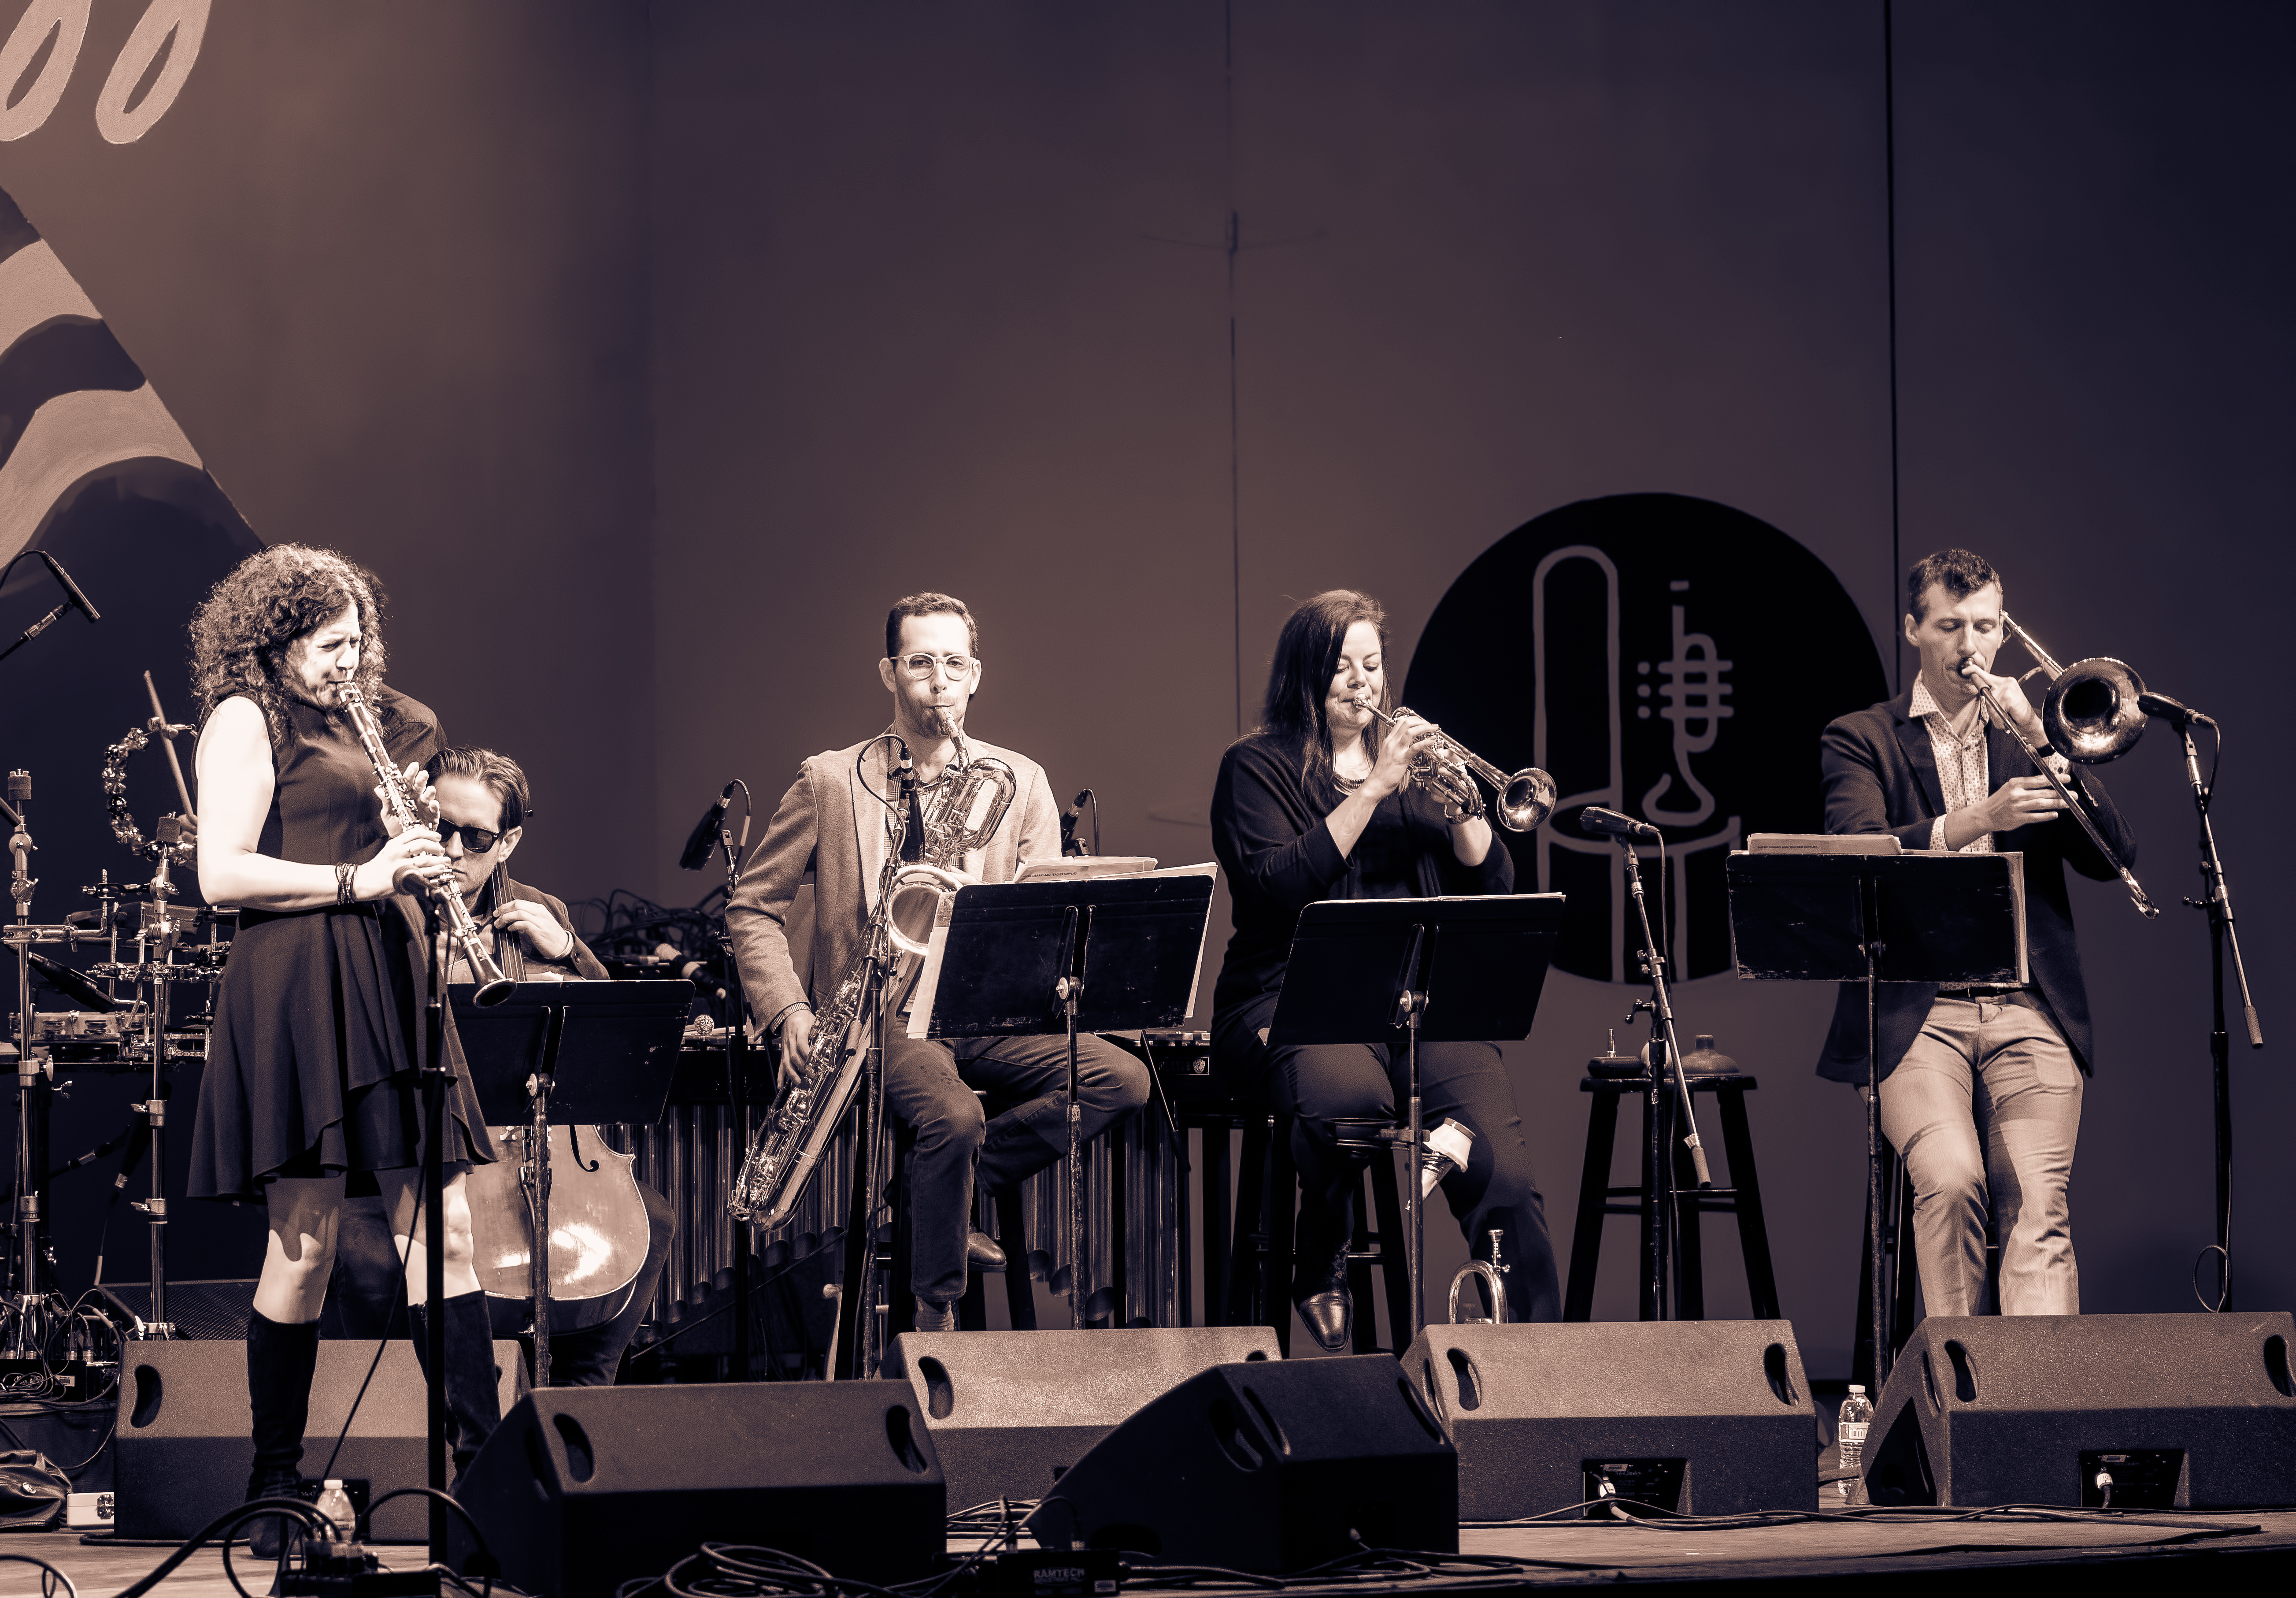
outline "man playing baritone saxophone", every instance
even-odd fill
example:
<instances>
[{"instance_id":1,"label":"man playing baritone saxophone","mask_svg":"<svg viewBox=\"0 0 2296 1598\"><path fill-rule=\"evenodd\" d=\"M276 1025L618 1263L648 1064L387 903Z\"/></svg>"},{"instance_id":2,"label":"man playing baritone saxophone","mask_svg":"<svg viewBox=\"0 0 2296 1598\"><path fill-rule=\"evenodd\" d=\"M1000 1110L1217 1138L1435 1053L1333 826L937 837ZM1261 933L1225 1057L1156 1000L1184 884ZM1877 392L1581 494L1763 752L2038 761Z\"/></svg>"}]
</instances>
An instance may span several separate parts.
<instances>
[{"instance_id":1,"label":"man playing baritone saxophone","mask_svg":"<svg viewBox=\"0 0 2296 1598\"><path fill-rule=\"evenodd\" d=\"M784 1073L806 1056L813 1040L816 995L826 1002L859 956L893 834L899 749L882 735L806 759L742 872L726 914L753 1016L780 1035ZM913 1130L911 1242L918 1330L953 1330L970 1263L1001 1266L1002 1251L970 1225L975 1184L999 1191L1053 1165L1067 1152L1065 1037L1056 1036L931 1041L909 1038L904 1022L885 1028L883 1063L887 1103ZM909 748L916 786L902 852L915 858L927 814L942 787L968 764L988 758L1006 763L1017 781L1013 803L988 843L962 862L965 873L983 882L1012 881L1023 860L1056 858L1061 853L1057 809L1043 769L1026 757L964 736L966 710L982 679L976 623L960 600L930 591L900 600L889 613L880 678L894 701L893 733ZM1086 1137L1147 1101L1146 1068L1103 1037L1078 1037L1079 1088ZM786 931L792 898L809 872L815 883L810 993L795 967ZM974 1087L1004 1107L985 1119Z\"/></svg>"}]
</instances>

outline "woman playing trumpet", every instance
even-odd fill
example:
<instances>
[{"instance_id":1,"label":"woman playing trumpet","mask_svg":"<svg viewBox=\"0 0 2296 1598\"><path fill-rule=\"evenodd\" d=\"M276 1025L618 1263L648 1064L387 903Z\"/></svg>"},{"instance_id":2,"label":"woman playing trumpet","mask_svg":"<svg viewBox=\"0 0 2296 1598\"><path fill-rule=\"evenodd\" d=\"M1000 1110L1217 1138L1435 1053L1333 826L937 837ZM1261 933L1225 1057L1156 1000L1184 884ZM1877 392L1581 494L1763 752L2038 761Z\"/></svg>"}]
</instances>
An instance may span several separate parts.
<instances>
[{"instance_id":1,"label":"woman playing trumpet","mask_svg":"<svg viewBox=\"0 0 2296 1598\"><path fill-rule=\"evenodd\" d=\"M1406 1049L1381 1045L1267 1047L1267 1039L1297 921L1306 905L1323 899L1508 893L1513 863L1483 816L1445 805L1412 784L1411 755L1440 734L1431 725L1406 714L1388 727L1382 608L1369 595L1333 589L1301 603L1285 624L1275 648L1261 728L1230 747L1221 765L1212 807L1215 850L1232 886L1234 930L1215 993L1214 1069L1241 1090L1263 1094L1288 1118L1303 1192L1292 1293L1305 1325L1326 1350L1348 1346L1353 1308L1345 1275L1351 1194L1361 1166L1333 1145L1333 1120L1393 1114L1408 1085ZM1469 1163L1443 1182L1445 1196L1472 1248L1498 1230L1512 1320L1559 1318L1555 1265L1510 1084L1496 1045L1487 1043L1422 1043L1419 1051L1424 1121L1456 1117L1475 1134Z\"/></svg>"}]
</instances>

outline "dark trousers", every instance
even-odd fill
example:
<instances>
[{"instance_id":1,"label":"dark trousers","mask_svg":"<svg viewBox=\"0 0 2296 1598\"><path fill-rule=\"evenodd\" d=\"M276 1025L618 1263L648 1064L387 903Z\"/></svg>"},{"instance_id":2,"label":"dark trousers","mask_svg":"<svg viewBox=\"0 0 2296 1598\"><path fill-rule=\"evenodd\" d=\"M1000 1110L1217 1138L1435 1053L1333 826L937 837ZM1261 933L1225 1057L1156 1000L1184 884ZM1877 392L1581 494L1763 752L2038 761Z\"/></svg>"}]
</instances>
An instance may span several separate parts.
<instances>
[{"instance_id":1,"label":"dark trousers","mask_svg":"<svg viewBox=\"0 0 2296 1598\"><path fill-rule=\"evenodd\" d=\"M1513 1095L1497 1046L1486 1043L1423 1043L1419 1053L1423 1124L1431 1130L1449 1116L1474 1133L1468 1165L1442 1182L1442 1192L1475 1258L1488 1257L1488 1233L1500 1230L1511 1320L1560 1321L1561 1298L1556 1263ZM1310 1251L1333 1250L1346 1242L1350 1192L1361 1177L1362 1161L1334 1148L1331 1122L1339 1119L1395 1118L1408 1096L1408 1057L1403 1045L1322 1045L1267 1049L1242 1019L1215 1032L1216 1059L1224 1076L1261 1085L1272 1107L1292 1120L1292 1144L1303 1192L1298 1252L1303 1272L1317 1268Z\"/></svg>"},{"instance_id":2,"label":"dark trousers","mask_svg":"<svg viewBox=\"0 0 2296 1598\"><path fill-rule=\"evenodd\" d=\"M387 1217L380 1200L346 1200L339 1218L336 1262L321 1321L326 1336L377 1339L407 1334L405 1311L398 1300L399 1270ZM668 1200L644 1183L636 1184L649 1219L648 1251L627 1305L611 1319L578 1332L554 1333L551 1340L554 1386L612 1385L627 1347L652 1310L667 1260L676 1218ZM529 1319L522 1305L515 1314L521 1327ZM532 1359L531 1338L522 1338L529 1364ZM497 1335L512 1335L514 1330L497 1327Z\"/></svg>"},{"instance_id":3,"label":"dark trousers","mask_svg":"<svg viewBox=\"0 0 2296 1598\"><path fill-rule=\"evenodd\" d=\"M1050 1167L1068 1153L1066 1119L1067 1047L1064 1035L924 1041L902 1035L886 1038L884 1068L888 1106L915 1135L909 1172L914 1294L942 1306L963 1297L967 1279L966 1245L976 1186L996 1192ZM1078 1037L1078 1086L1086 1139L1147 1102L1148 1069L1135 1056L1096 1035ZM1005 1107L992 1119L984 1116L975 1088Z\"/></svg>"}]
</instances>

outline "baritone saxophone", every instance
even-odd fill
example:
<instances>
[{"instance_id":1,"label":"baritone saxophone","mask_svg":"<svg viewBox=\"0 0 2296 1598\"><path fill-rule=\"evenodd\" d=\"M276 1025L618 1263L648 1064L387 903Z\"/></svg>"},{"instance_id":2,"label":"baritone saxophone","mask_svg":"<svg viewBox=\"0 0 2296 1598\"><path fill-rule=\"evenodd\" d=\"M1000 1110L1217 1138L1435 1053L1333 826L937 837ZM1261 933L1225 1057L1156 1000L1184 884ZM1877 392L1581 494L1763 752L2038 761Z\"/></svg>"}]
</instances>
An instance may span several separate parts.
<instances>
[{"instance_id":1,"label":"baritone saxophone","mask_svg":"<svg viewBox=\"0 0 2296 1598\"><path fill-rule=\"evenodd\" d=\"M876 907L865 929L862 950L844 975L828 1005L816 1017L807 1055L793 1072L786 1069L730 1192L726 1209L734 1218L769 1231L784 1224L802 1197L861 1080L863 1058L874 1016L896 1011L920 971L940 909L966 879L960 874L965 855L987 846L1016 795L1017 783L1012 769L1001 760L986 758L964 765L949 779L924 819L921 861L901 862L898 835L881 879Z\"/></svg>"}]
</instances>

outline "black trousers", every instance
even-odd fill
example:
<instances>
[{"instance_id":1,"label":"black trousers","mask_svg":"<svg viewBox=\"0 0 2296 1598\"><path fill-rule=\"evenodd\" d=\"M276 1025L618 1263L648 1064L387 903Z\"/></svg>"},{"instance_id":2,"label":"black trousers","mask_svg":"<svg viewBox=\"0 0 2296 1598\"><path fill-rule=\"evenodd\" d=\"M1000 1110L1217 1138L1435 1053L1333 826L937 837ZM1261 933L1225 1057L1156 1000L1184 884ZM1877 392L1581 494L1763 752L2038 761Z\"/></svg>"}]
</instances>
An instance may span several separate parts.
<instances>
[{"instance_id":1,"label":"black trousers","mask_svg":"<svg viewBox=\"0 0 2296 1598\"><path fill-rule=\"evenodd\" d=\"M1498 1229L1511 1320L1559 1321L1561 1297L1555 1258L1512 1088L1497 1046L1486 1043L1423 1043L1419 1053L1423 1123L1431 1129L1455 1117L1475 1135L1467 1165L1442 1183L1443 1194L1475 1258L1488 1258L1488 1233ZM1248 1011L1215 1026L1215 1066L1227 1080L1257 1085L1273 1108L1292 1119L1292 1149L1302 1186L1299 1255L1303 1269L1313 1269L1312 1249L1334 1249L1345 1242L1349 1194L1362 1172L1362 1161L1333 1146L1333 1119L1398 1116L1408 1094L1408 1057L1403 1045L1321 1045L1269 1049L1260 1042Z\"/></svg>"}]
</instances>

